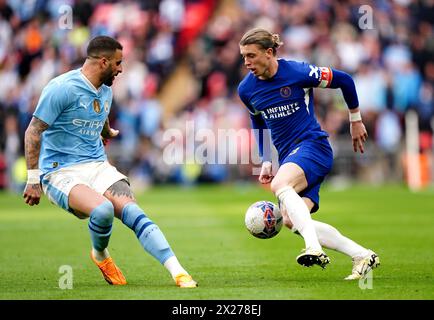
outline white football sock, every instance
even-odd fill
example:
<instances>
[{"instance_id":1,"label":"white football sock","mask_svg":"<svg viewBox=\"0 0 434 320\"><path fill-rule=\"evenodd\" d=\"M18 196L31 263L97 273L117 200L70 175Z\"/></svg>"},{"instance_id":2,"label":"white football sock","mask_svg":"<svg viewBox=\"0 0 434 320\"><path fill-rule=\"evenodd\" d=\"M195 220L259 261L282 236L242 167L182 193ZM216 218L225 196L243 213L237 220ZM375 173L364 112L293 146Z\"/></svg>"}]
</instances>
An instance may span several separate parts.
<instances>
[{"instance_id":1,"label":"white football sock","mask_svg":"<svg viewBox=\"0 0 434 320\"><path fill-rule=\"evenodd\" d=\"M318 237L318 239L321 245L327 248L332 249L345 254L352 258L356 256L363 256L367 255L369 251L365 248L356 243L352 240L342 235L337 229L330 225L319 221L312 220Z\"/></svg>"},{"instance_id":2,"label":"white football sock","mask_svg":"<svg viewBox=\"0 0 434 320\"><path fill-rule=\"evenodd\" d=\"M99 262L101 262L107 258L111 256L110 255L107 249L107 248L102 251L97 251L96 249L92 248L92 252L95 259Z\"/></svg>"},{"instance_id":3,"label":"white football sock","mask_svg":"<svg viewBox=\"0 0 434 320\"><path fill-rule=\"evenodd\" d=\"M171 274L172 278L175 278L177 275L182 274L187 274L188 276L188 273L180 264L176 256L173 256L169 258L164 262L164 266Z\"/></svg>"},{"instance_id":4,"label":"white football sock","mask_svg":"<svg viewBox=\"0 0 434 320\"><path fill-rule=\"evenodd\" d=\"M292 223L294 228L301 234L305 241L306 248L309 248L317 250L322 250L315 229L314 225L311 218L309 210L306 204L303 200L295 191L292 187L284 187L276 192L276 195L280 201L285 207L288 215Z\"/></svg>"}]
</instances>

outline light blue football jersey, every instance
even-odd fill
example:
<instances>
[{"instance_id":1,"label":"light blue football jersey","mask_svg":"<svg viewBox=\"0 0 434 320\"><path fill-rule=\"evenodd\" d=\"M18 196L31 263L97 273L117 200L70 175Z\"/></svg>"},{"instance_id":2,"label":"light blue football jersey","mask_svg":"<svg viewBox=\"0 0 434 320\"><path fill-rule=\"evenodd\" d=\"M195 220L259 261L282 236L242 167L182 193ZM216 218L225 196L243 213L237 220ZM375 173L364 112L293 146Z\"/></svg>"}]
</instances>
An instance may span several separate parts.
<instances>
[{"instance_id":1,"label":"light blue football jersey","mask_svg":"<svg viewBox=\"0 0 434 320\"><path fill-rule=\"evenodd\" d=\"M44 174L57 169L79 163L94 161L103 161L107 159L100 135L107 117L110 111L112 100L112 89L104 84L97 90L87 78L82 74L81 69L70 71L51 80L43 90L33 116L47 123L49 127L42 135L41 149L39 160L39 167Z\"/></svg>"}]
</instances>

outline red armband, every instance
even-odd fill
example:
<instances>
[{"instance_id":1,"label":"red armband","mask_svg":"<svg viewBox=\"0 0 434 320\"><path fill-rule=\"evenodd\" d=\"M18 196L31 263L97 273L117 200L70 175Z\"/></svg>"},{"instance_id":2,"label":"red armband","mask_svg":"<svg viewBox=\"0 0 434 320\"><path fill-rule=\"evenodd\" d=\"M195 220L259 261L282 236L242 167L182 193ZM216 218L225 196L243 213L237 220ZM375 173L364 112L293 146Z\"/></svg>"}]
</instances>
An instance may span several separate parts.
<instances>
[{"instance_id":1,"label":"red armband","mask_svg":"<svg viewBox=\"0 0 434 320\"><path fill-rule=\"evenodd\" d=\"M333 74L331 68L327 67L320 67L321 72L320 81L318 87L325 88L329 87L331 83L333 78Z\"/></svg>"}]
</instances>

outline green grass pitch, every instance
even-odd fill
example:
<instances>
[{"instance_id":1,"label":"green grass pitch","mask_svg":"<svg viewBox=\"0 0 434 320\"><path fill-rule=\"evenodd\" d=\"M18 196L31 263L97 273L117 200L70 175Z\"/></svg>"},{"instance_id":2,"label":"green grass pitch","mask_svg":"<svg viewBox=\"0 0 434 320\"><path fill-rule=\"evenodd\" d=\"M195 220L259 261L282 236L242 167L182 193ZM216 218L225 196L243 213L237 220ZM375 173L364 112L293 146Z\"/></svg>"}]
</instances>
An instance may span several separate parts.
<instances>
[{"instance_id":1,"label":"green grass pitch","mask_svg":"<svg viewBox=\"0 0 434 320\"><path fill-rule=\"evenodd\" d=\"M342 280L351 270L351 260L342 254L327 250L333 262L323 271L319 267L303 268L296 263L295 258L303 246L301 238L284 229L273 239L261 240L249 235L244 226L244 212L251 203L260 200L275 201L271 193L257 185L204 186L193 188L169 187L157 187L137 196L140 206L160 226L181 262L199 283L198 289L180 289L175 286L167 271L141 248L133 233L116 219L109 248L113 257L126 276L129 285L119 287L109 286L89 258L90 242L86 221L79 220L49 203L45 195L40 206L28 207L19 196L0 192L0 299L124 299L189 300L252 299L275 300L300 299L434 299L433 255L434 233L434 190L412 193L402 186L354 186L346 190L335 190L325 183L321 193L321 209L312 218L332 224L344 234L378 253L381 259L381 266L373 271L372 288L360 289L358 281L350 282ZM73 290L59 289L59 268L63 265L71 266L73 274Z\"/></svg>"}]
</instances>

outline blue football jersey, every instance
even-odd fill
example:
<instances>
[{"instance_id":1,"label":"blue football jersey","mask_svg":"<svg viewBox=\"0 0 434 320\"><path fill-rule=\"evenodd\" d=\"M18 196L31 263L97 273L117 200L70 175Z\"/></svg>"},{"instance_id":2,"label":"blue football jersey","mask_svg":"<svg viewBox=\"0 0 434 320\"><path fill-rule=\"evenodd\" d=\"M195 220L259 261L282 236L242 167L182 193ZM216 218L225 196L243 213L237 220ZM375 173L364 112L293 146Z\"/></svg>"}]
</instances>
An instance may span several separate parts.
<instances>
[{"instance_id":1,"label":"blue football jersey","mask_svg":"<svg viewBox=\"0 0 434 320\"><path fill-rule=\"evenodd\" d=\"M305 139L312 139L329 136L326 132L322 130L314 114L313 95L313 87L329 87L332 79L332 69L324 67L318 67L311 64L278 59L278 71L271 79L262 80L250 73L243 79L238 88L240 98L246 106L252 115L261 115L271 133L272 140L281 158L291 149L291 145Z\"/></svg>"},{"instance_id":2,"label":"blue football jersey","mask_svg":"<svg viewBox=\"0 0 434 320\"><path fill-rule=\"evenodd\" d=\"M49 125L48 129L43 132L39 162L39 167L44 174L51 171L74 164L95 161L103 161L107 159L100 135L107 117L110 111L112 100L112 89L104 84L97 90L87 78L82 74L81 69L70 71L51 80L43 90L33 116L43 121Z\"/></svg>"}]
</instances>

